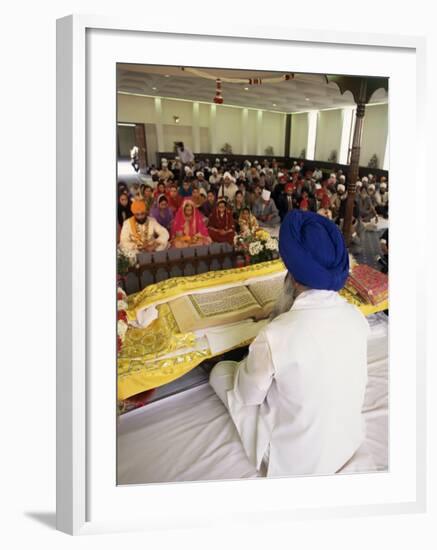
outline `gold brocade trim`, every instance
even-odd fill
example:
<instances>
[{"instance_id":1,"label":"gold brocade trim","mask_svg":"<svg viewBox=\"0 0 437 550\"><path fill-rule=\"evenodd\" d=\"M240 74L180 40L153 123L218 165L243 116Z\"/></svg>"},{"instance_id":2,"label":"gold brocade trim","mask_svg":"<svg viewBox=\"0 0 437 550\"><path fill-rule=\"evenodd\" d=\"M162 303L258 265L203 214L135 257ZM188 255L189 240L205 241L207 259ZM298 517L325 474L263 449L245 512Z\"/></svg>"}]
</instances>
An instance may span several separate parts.
<instances>
[{"instance_id":1,"label":"gold brocade trim","mask_svg":"<svg viewBox=\"0 0 437 550\"><path fill-rule=\"evenodd\" d=\"M147 286L141 291L128 297L128 308L127 313L129 320L135 320L138 311L146 308L158 301L171 299L191 290L206 288L236 282L247 279L247 277L257 277L281 272L285 270L285 266L281 260L273 260L239 268L234 268L225 270L213 271L186 277L175 277Z\"/></svg>"},{"instance_id":2,"label":"gold brocade trim","mask_svg":"<svg viewBox=\"0 0 437 550\"><path fill-rule=\"evenodd\" d=\"M204 350L198 350L172 357L148 363L141 361L132 361L130 371L118 376L118 399L122 400L144 391L162 386L173 381L182 376L197 366L204 361L214 356L208 348ZM251 338L240 343L226 350L221 351L219 355L249 344L255 339Z\"/></svg>"},{"instance_id":3,"label":"gold brocade trim","mask_svg":"<svg viewBox=\"0 0 437 550\"><path fill-rule=\"evenodd\" d=\"M345 287L338 292L344 298L350 303L356 306L362 313L366 317L373 314L389 309L389 301L387 300L377 305L373 305L369 303L365 303Z\"/></svg>"},{"instance_id":4,"label":"gold brocade trim","mask_svg":"<svg viewBox=\"0 0 437 550\"><path fill-rule=\"evenodd\" d=\"M158 314L158 318L145 328L137 328L131 327L127 330L124 342L118 357L118 375L123 375L132 371L133 365L144 364L148 361L156 361L161 356L175 351L179 349L194 347L195 343L195 336L192 332L181 334L168 304L162 304L157 306Z\"/></svg>"},{"instance_id":5,"label":"gold brocade trim","mask_svg":"<svg viewBox=\"0 0 437 550\"><path fill-rule=\"evenodd\" d=\"M211 351L208 348L203 350L195 350L170 357L156 360L152 360L146 361L140 358L136 359L120 360L119 363L121 363L118 377L119 381L119 394L120 392L120 384L124 378L140 373L150 380L150 384L146 387L142 386L142 391L159 386L153 379L160 378L165 378L165 382L170 381L171 375L176 374L181 375L181 369L184 370L187 366L189 370L204 360L212 357ZM127 368L123 369L125 361Z\"/></svg>"}]
</instances>

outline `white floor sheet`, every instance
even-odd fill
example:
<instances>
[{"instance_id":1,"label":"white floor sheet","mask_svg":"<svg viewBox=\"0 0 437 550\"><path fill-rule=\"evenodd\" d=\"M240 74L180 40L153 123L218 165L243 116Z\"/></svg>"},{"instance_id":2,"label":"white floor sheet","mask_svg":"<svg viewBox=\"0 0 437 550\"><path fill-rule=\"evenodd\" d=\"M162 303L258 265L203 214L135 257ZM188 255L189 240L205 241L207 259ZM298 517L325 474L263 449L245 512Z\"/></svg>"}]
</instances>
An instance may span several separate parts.
<instances>
[{"instance_id":1,"label":"white floor sheet","mask_svg":"<svg viewBox=\"0 0 437 550\"><path fill-rule=\"evenodd\" d=\"M260 476L247 459L235 428L224 406L207 383L150 404L121 416L118 427L118 485L164 482L251 478ZM388 324L386 315L379 313L368 318L372 328L368 349L368 383L363 411L366 421L366 440L351 460L342 468L341 473L365 472L386 470L388 466Z\"/></svg>"}]
</instances>

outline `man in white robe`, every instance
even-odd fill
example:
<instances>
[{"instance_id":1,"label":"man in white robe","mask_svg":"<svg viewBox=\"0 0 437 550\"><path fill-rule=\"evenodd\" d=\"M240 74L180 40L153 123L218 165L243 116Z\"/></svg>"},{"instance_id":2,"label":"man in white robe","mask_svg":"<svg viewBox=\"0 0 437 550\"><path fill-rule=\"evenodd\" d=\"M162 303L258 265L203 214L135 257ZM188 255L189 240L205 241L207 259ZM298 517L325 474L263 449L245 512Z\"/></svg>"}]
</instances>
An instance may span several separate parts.
<instances>
[{"instance_id":1,"label":"man in white robe","mask_svg":"<svg viewBox=\"0 0 437 550\"><path fill-rule=\"evenodd\" d=\"M263 189L260 199L255 203L252 211L254 216L256 217L261 227L274 227L280 224L281 221L278 210L271 196L271 192L267 189Z\"/></svg>"},{"instance_id":2,"label":"man in white robe","mask_svg":"<svg viewBox=\"0 0 437 550\"><path fill-rule=\"evenodd\" d=\"M161 225L153 218L147 215L147 209L145 201L136 199L132 202L131 209L133 216L127 219L123 224L120 235L120 249L128 253L145 251L150 252L164 250L168 247L169 234L166 228Z\"/></svg>"},{"instance_id":3,"label":"man in white robe","mask_svg":"<svg viewBox=\"0 0 437 550\"><path fill-rule=\"evenodd\" d=\"M269 477L295 475L334 474L351 458L364 440L364 421L361 413L367 380L367 338L369 331L368 323L359 310L341 297L337 292L344 284L349 272L348 254L340 231L333 222L312 212L293 210L285 216L280 233L280 252L288 271L283 290L269 321L250 346L248 356L240 362L224 361L217 364L211 372L210 383L227 408L239 434L247 455L255 467Z\"/></svg>"},{"instance_id":4,"label":"man in white robe","mask_svg":"<svg viewBox=\"0 0 437 550\"><path fill-rule=\"evenodd\" d=\"M238 191L238 187L235 182L235 180L229 172L225 172L223 175L223 179L221 184L219 188L217 198L223 198L227 200L230 204L234 202L236 192Z\"/></svg>"}]
</instances>

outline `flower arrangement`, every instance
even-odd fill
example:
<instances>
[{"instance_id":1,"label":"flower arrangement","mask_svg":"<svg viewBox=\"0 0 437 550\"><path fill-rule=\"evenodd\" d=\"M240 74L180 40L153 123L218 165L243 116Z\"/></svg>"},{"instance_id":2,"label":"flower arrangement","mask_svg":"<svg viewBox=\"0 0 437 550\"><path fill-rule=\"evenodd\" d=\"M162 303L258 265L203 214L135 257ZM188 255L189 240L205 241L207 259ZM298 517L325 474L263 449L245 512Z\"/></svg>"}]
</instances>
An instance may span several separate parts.
<instances>
[{"instance_id":1,"label":"flower arrangement","mask_svg":"<svg viewBox=\"0 0 437 550\"><path fill-rule=\"evenodd\" d=\"M129 268L136 265L137 261L137 255L136 251L121 250L123 249L117 247L117 272L118 276L123 277L127 275Z\"/></svg>"},{"instance_id":2,"label":"flower arrangement","mask_svg":"<svg viewBox=\"0 0 437 550\"><path fill-rule=\"evenodd\" d=\"M120 286L117 290L117 353L119 353L122 347L126 334L128 328L127 307L128 309L127 296L124 290Z\"/></svg>"},{"instance_id":3,"label":"flower arrangement","mask_svg":"<svg viewBox=\"0 0 437 550\"><path fill-rule=\"evenodd\" d=\"M268 232L263 229L260 229L253 234L237 235L234 239L234 245L237 252L241 252L245 255L247 264L253 264L278 258L278 241L276 237L272 237Z\"/></svg>"}]
</instances>

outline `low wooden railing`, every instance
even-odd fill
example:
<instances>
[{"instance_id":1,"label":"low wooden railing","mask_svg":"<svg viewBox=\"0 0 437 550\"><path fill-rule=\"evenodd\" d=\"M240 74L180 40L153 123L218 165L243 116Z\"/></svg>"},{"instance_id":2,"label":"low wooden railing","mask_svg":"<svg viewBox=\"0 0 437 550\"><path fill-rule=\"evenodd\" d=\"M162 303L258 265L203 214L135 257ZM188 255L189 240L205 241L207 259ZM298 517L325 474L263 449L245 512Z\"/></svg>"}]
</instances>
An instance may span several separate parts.
<instances>
[{"instance_id":1,"label":"low wooden railing","mask_svg":"<svg viewBox=\"0 0 437 550\"><path fill-rule=\"evenodd\" d=\"M179 249L175 248L151 253L138 253L138 266L130 268L123 283L124 289L128 295L140 291L148 285L173 277L193 275L206 272L232 268L244 265L244 257L230 245L226 243L211 243L213 244Z\"/></svg>"}]
</instances>

